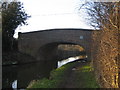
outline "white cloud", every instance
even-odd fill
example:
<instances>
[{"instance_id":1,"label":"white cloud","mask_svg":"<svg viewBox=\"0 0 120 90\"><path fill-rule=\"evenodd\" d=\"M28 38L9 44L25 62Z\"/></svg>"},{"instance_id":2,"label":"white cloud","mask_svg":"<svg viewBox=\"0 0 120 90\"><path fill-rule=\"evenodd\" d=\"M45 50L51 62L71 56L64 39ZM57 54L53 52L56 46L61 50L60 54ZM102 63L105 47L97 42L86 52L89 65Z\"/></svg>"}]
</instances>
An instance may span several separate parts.
<instances>
[{"instance_id":1,"label":"white cloud","mask_svg":"<svg viewBox=\"0 0 120 90\"><path fill-rule=\"evenodd\" d=\"M24 7L27 13L32 16L31 18L27 20L29 25L20 27L21 28L17 28L16 32L26 32L40 30L56 28L89 28L91 27L85 24L85 20L82 18L86 16L82 13L81 16L78 16L77 14L80 3L80 0L19 0L22 1L24 3Z\"/></svg>"},{"instance_id":2,"label":"white cloud","mask_svg":"<svg viewBox=\"0 0 120 90\"><path fill-rule=\"evenodd\" d=\"M78 0L22 0L20 1L24 2L25 7L29 13L33 14L31 15L40 14L49 14L60 13L73 12L75 8L76 4Z\"/></svg>"}]
</instances>

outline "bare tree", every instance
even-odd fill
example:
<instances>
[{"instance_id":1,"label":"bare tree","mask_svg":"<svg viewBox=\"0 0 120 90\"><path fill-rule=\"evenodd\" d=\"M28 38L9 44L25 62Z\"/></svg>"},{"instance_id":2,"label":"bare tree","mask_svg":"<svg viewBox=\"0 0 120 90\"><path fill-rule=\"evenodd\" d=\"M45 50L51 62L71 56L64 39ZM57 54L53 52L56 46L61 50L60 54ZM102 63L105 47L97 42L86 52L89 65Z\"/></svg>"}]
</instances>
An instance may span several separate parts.
<instances>
[{"instance_id":1,"label":"bare tree","mask_svg":"<svg viewBox=\"0 0 120 90\"><path fill-rule=\"evenodd\" d=\"M120 87L120 74L119 67L120 62L119 58L120 54L119 49L120 45L119 44L119 39L120 23L120 2L87 2L86 4L82 5L83 6L79 8L82 9L82 8L86 9L87 13L90 16L87 18L90 22L88 23L95 28L101 30L98 32L94 32L93 35L93 40L94 44L92 50L93 48L93 64L94 64L96 77L101 86L101 87L108 88L113 88Z\"/></svg>"},{"instance_id":2,"label":"bare tree","mask_svg":"<svg viewBox=\"0 0 120 90\"><path fill-rule=\"evenodd\" d=\"M87 9L87 14L91 17L87 18L90 20L90 23L93 27L98 28L104 28L108 29L108 26L115 27L113 28L119 29L120 21L119 23L120 19L119 17L120 13L120 9L119 5L120 7L120 2L90 2L86 3L83 7L85 7L86 11Z\"/></svg>"}]
</instances>

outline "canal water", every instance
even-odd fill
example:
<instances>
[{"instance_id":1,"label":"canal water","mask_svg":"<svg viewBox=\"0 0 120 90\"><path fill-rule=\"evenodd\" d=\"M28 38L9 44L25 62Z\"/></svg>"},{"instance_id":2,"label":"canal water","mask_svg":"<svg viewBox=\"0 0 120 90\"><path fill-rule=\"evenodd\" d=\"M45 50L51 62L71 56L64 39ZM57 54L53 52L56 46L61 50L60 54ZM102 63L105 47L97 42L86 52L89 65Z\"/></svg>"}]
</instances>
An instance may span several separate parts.
<instances>
[{"instance_id":1,"label":"canal water","mask_svg":"<svg viewBox=\"0 0 120 90\"><path fill-rule=\"evenodd\" d=\"M80 57L72 57L68 59L60 61L40 61L35 63L31 63L22 65L18 65L4 66L2 68L3 72L2 70L2 88L26 88L29 84L31 81L44 78L44 77L48 78L50 76L50 72L54 69L58 68L67 63L80 59L82 57L78 56Z\"/></svg>"},{"instance_id":2,"label":"canal water","mask_svg":"<svg viewBox=\"0 0 120 90\"><path fill-rule=\"evenodd\" d=\"M40 79L44 77L49 77L50 71L56 68L57 68L57 61L46 61L48 62L44 61L39 61L41 62L26 64L22 65L18 65L4 66L2 68L2 88L17 88L15 87L20 88L26 88L31 81L34 80Z\"/></svg>"}]
</instances>

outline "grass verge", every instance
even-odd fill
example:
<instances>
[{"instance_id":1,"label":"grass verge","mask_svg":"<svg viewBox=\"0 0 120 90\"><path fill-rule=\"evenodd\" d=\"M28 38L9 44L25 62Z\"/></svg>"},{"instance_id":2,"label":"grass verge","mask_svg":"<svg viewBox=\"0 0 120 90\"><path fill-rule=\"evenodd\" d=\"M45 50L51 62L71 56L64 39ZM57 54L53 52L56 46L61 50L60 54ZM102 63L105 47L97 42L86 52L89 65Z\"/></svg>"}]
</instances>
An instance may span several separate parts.
<instances>
[{"instance_id":1,"label":"grass verge","mask_svg":"<svg viewBox=\"0 0 120 90\"><path fill-rule=\"evenodd\" d=\"M65 78L68 78L64 75L67 70L72 67L76 65L75 64L78 62L74 62L72 63L71 63L64 65L61 67L56 69L51 72L50 77L49 79L45 78L42 79L37 81L33 81L28 87L28 89L31 88L58 88L59 85L63 82L64 82ZM75 76L74 78L75 78L74 80L75 88L99 88L99 86L96 81L93 73L93 69L89 64L86 64L82 65L78 67L77 68L74 72Z\"/></svg>"},{"instance_id":2,"label":"grass verge","mask_svg":"<svg viewBox=\"0 0 120 90\"><path fill-rule=\"evenodd\" d=\"M50 77L49 79L45 78L42 79L37 81L32 81L28 87L27 86L28 90L30 88L57 88L58 85L63 81L65 77L64 76L65 71L69 68L73 66L74 66L75 63L68 63L70 64L63 65L63 66L52 71L51 70Z\"/></svg>"},{"instance_id":3,"label":"grass verge","mask_svg":"<svg viewBox=\"0 0 120 90\"><path fill-rule=\"evenodd\" d=\"M78 69L76 72L76 80L77 78L76 83L76 84L78 88L100 88L96 81L94 74L93 69L90 65L91 64L86 64L88 65L85 65L79 68Z\"/></svg>"}]
</instances>

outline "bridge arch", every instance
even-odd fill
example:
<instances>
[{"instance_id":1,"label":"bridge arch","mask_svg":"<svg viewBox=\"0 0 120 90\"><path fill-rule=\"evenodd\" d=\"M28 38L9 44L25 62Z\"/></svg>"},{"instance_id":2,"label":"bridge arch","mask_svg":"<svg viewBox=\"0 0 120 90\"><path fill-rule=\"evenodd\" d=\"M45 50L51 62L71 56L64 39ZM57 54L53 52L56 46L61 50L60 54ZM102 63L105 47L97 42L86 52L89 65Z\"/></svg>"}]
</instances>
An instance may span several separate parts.
<instances>
[{"instance_id":1,"label":"bridge arch","mask_svg":"<svg viewBox=\"0 0 120 90\"><path fill-rule=\"evenodd\" d=\"M76 43L66 42L52 42L54 43L49 43L40 47L37 52L36 55L36 59L39 60L45 60L43 61L48 60L61 60L66 59L70 57L73 57L81 55L83 52L86 56L86 51L84 47ZM73 50L69 51L62 50L62 52L61 52L60 53L59 46L60 45L74 45L74 47L71 47L74 49L77 44L79 47L78 49L77 47L77 50L78 51ZM78 50L79 49L81 47L85 50L83 51ZM64 58L63 56L64 53ZM62 55L60 54L62 53Z\"/></svg>"},{"instance_id":2,"label":"bridge arch","mask_svg":"<svg viewBox=\"0 0 120 90\"><path fill-rule=\"evenodd\" d=\"M19 33L18 42L18 46L20 47L18 47L20 52L28 54L32 56L38 60L39 60L40 57L36 57L39 55L36 53L40 52L39 53L43 54L44 53L41 53L43 50L46 50L46 52L44 51L47 55L48 50L53 48L54 49L60 44L65 44L63 43L70 44L74 44L82 46L85 49L89 59L89 61L91 57L91 53L92 37L92 31L94 30L82 29L50 29L52 30L38 31L26 33ZM47 47L53 47L51 48L44 49ZM52 54L52 53L53 52L49 53ZM42 55L44 56L46 55Z\"/></svg>"}]
</instances>

